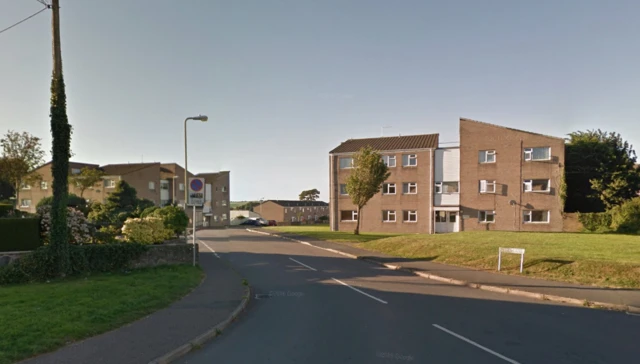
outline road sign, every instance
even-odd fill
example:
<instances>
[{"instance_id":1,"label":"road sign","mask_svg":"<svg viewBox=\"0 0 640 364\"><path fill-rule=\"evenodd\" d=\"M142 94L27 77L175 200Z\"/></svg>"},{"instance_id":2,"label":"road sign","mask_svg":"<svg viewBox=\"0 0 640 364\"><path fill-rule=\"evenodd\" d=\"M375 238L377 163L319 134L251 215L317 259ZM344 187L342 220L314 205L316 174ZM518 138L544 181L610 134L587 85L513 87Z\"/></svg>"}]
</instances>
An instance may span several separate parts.
<instances>
[{"instance_id":1,"label":"road sign","mask_svg":"<svg viewBox=\"0 0 640 364\"><path fill-rule=\"evenodd\" d=\"M204 178L189 178L188 191L188 206L202 206L205 201L205 193L204 189L205 183Z\"/></svg>"},{"instance_id":2,"label":"road sign","mask_svg":"<svg viewBox=\"0 0 640 364\"><path fill-rule=\"evenodd\" d=\"M521 255L520 264L520 273L522 273L523 269L523 263L524 259L525 249L515 248L501 248L500 246L499 250L498 271L500 271L501 267L501 254L504 253L508 253L517 254Z\"/></svg>"}]
</instances>

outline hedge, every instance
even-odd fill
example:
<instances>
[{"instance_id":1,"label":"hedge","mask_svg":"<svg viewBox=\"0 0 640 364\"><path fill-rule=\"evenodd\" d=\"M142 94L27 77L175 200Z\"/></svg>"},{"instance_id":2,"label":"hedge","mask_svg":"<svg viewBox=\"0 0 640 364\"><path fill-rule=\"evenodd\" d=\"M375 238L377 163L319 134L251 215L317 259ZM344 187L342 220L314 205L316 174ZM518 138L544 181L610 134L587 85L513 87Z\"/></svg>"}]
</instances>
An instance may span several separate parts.
<instances>
[{"instance_id":1,"label":"hedge","mask_svg":"<svg viewBox=\"0 0 640 364\"><path fill-rule=\"evenodd\" d=\"M0 218L8 216L11 211L13 210L13 205L11 204L4 204L0 203Z\"/></svg>"},{"instance_id":2,"label":"hedge","mask_svg":"<svg viewBox=\"0 0 640 364\"><path fill-rule=\"evenodd\" d=\"M0 220L0 252L13 251L29 251L34 250L43 245L40 238L40 226L38 218L4 218Z\"/></svg>"},{"instance_id":3,"label":"hedge","mask_svg":"<svg viewBox=\"0 0 640 364\"><path fill-rule=\"evenodd\" d=\"M578 220L583 226L585 230L593 232L605 232L609 230L612 222L612 218L610 212L588 213L582 213L578 212L577 214Z\"/></svg>"}]
</instances>

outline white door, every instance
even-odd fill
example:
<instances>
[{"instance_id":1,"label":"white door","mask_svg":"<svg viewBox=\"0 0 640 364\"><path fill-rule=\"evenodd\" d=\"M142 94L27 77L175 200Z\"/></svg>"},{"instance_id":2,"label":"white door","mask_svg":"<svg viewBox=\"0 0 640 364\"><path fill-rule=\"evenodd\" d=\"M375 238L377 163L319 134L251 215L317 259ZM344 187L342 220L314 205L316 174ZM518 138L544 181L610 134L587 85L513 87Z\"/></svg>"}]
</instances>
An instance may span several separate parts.
<instances>
[{"instance_id":1,"label":"white door","mask_svg":"<svg viewBox=\"0 0 640 364\"><path fill-rule=\"evenodd\" d=\"M459 231L459 213L456 211L435 211L435 233L450 233Z\"/></svg>"}]
</instances>

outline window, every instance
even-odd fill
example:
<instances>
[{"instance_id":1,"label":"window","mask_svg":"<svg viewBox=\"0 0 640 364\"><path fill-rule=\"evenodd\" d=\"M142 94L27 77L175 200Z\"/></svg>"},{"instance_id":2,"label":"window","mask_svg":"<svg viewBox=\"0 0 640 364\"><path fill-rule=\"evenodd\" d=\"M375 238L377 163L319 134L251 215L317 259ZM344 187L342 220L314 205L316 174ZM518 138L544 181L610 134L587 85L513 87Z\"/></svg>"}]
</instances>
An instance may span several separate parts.
<instances>
[{"instance_id":1,"label":"window","mask_svg":"<svg viewBox=\"0 0 640 364\"><path fill-rule=\"evenodd\" d=\"M480 183L480 193L495 193L496 189L496 183L495 181L487 180L481 180Z\"/></svg>"},{"instance_id":2,"label":"window","mask_svg":"<svg viewBox=\"0 0 640 364\"><path fill-rule=\"evenodd\" d=\"M341 221L356 221L357 219L357 211L353 210L344 210L346 211L341 211Z\"/></svg>"},{"instance_id":3,"label":"window","mask_svg":"<svg viewBox=\"0 0 640 364\"><path fill-rule=\"evenodd\" d=\"M481 223L494 223L495 221L495 211L479 211L478 217L478 221Z\"/></svg>"},{"instance_id":4,"label":"window","mask_svg":"<svg viewBox=\"0 0 640 364\"><path fill-rule=\"evenodd\" d=\"M76 175L81 173L81 170L77 168L72 168L71 173L73 174L71 175Z\"/></svg>"},{"instance_id":5,"label":"window","mask_svg":"<svg viewBox=\"0 0 640 364\"><path fill-rule=\"evenodd\" d=\"M435 185L435 193L439 194L446 193L444 194L451 193L458 193L459 191L459 182L437 182Z\"/></svg>"},{"instance_id":6,"label":"window","mask_svg":"<svg viewBox=\"0 0 640 364\"><path fill-rule=\"evenodd\" d=\"M226 200L222 200L222 206L227 206L227 201Z\"/></svg>"},{"instance_id":7,"label":"window","mask_svg":"<svg viewBox=\"0 0 640 364\"><path fill-rule=\"evenodd\" d=\"M31 199L22 199L21 202L21 207L30 207L31 205Z\"/></svg>"},{"instance_id":8,"label":"window","mask_svg":"<svg viewBox=\"0 0 640 364\"><path fill-rule=\"evenodd\" d=\"M115 188L116 185L115 180L111 179L105 179L104 182L104 187L107 188Z\"/></svg>"},{"instance_id":9,"label":"window","mask_svg":"<svg viewBox=\"0 0 640 364\"><path fill-rule=\"evenodd\" d=\"M346 169L353 168L353 158L349 158L351 157L347 158L339 158L340 169Z\"/></svg>"},{"instance_id":10,"label":"window","mask_svg":"<svg viewBox=\"0 0 640 364\"><path fill-rule=\"evenodd\" d=\"M31 188L30 184L29 184L25 182L24 181L21 185L21 189L27 190L31 189Z\"/></svg>"},{"instance_id":11,"label":"window","mask_svg":"<svg viewBox=\"0 0 640 364\"><path fill-rule=\"evenodd\" d=\"M480 151L479 154L479 163L495 163L496 161L496 154L495 150L488 150L484 151Z\"/></svg>"},{"instance_id":12,"label":"window","mask_svg":"<svg viewBox=\"0 0 640 364\"><path fill-rule=\"evenodd\" d=\"M390 210L383 210L382 212L383 218L383 222L396 222L396 211Z\"/></svg>"},{"instance_id":13,"label":"window","mask_svg":"<svg viewBox=\"0 0 640 364\"><path fill-rule=\"evenodd\" d=\"M417 166L417 155L413 154L405 154L402 156L403 166L404 167L410 167Z\"/></svg>"},{"instance_id":14,"label":"window","mask_svg":"<svg viewBox=\"0 0 640 364\"><path fill-rule=\"evenodd\" d=\"M286 207L284 210L285 215L287 213L288 211L288 210Z\"/></svg>"},{"instance_id":15,"label":"window","mask_svg":"<svg viewBox=\"0 0 640 364\"><path fill-rule=\"evenodd\" d=\"M296 218L292 216L291 218L291 222L295 222L296 220Z\"/></svg>"},{"instance_id":16,"label":"window","mask_svg":"<svg viewBox=\"0 0 640 364\"><path fill-rule=\"evenodd\" d=\"M417 192L417 183L411 182L407 183L403 183L403 194L416 194Z\"/></svg>"},{"instance_id":17,"label":"window","mask_svg":"<svg viewBox=\"0 0 640 364\"><path fill-rule=\"evenodd\" d=\"M314 211L317 211L317 206L314 206Z\"/></svg>"},{"instance_id":18,"label":"window","mask_svg":"<svg viewBox=\"0 0 640 364\"><path fill-rule=\"evenodd\" d=\"M384 185L383 183L382 193L385 194L396 194L396 184L394 183L385 183Z\"/></svg>"},{"instance_id":19,"label":"window","mask_svg":"<svg viewBox=\"0 0 640 364\"><path fill-rule=\"evenodd\" d=\"M219 219L218 215L214 215L213 218L214 218L214 222L218 222Z\"/></svg>"},{"instance_id":20,"label":"window","mask_svg":"<svg viewBox=\"0 0 640 364\"><path fill-rule=\"evenodd\" d=\"M417 222L417 211L413 210L406 210L404 211L403 212L403 221L406 222Z\"/></svg>"},{"instance_id":21,"label":"window","mask_svg":"<svg viewBox=\"0 0 640 364\"><path fill-rule=\"evenodd\" d=\"M217 192L219 191L219 187L217 185L215 188L216 193Z\"/></svg>"},{"instance_id":22,"label":"window","mask_svg":"<svg viewBox=\"0 0 640 364\"><path fill-rule=\"evenodd\" d=\"M396 156L394 155L386 155L382 157L384 163L389 167L396 167Z\"/></svg>"},{"instance_id":23,"label":"window","mask_svg":"<svg viewBox=\"0 0 640 364\"><path fill-rule=\"evenodd\" d=\"M44 181L43 180L40 184L41 189L43 190L47 190L48 188L48 182Z\"/></svg>"},{"instance_id":24,"label":"window","mask_svg":"<svg viewBox=\"0 0 640 364\"><path fill-rule=\"evenodd\" d=\"M311 221L312 219L312 215L308 215L308 220Z\"/></svg>"},{"instance_id":25,"label":"window","mask_svg":"<svg viewBox=\"0 0 640 364\"><path fill-rule=\"evenodd\" d=\"M226 186L222 186L221 188L222 192L227 192L227 190Z\"/></svg>"},{"instance_id":26,"label":"window","mask_svg":"<svg viewBox=\"0 0 640 364\"><path fill-rule=\"evenodd\" d=\"M546 179L535 179L533 180L524 180L523 184L524 192L550 192L550 180Z\"/></svg>"},{"instance_id":27,"label":"window","mask_svg":"<svg viewBox=\"0 0 640 364\"><path fill-rule=\"evenodd\" d=\"M348 195L347 189L346 188L346 184L340 184L340 195Z\"/></svg>"},{"instance_id":28,"label":"window","mask_svg":"<svg viewBox=\"0 0 640 364\"><path fill-rule=\"evenodd\" d=\"M168 181L161 181L160 185L160 189L163 190L167 190L169 189L169 185Z\"/></svg>"},{"instance_id":29,"label":"window","mask_svg":"<svg viewBox=\"0 0 640 364\"><path fill-rule=\"evenodd\" d=\"M523 219L524 223L549 223L549 215L550 215L549 211L541 210L529 210L523 212Z\"/></svg>"},{"instance_id":30,"label":"window","mask_svg":"<svg viewBox=\"0 0 640 364\"><path fill-rule=\"evenodd\" d=\"M185 184L181 183L179 185L179 191L184 191L184 185Z\"/></svg>"},{"instance_id":31,"label":"window","mask_svg":"<svg viewBox=\"0 0 640 364\"><path fill-rule=\"evenodd\" d=\"M222 214L222 218L223 222L225 220L227 220L227 214Z\"/></svg>"},{"instance_id":32,"label":"window","mask_svg":"<svg viewBox=\"0 0 640 364\"><path fill-rule=\"evenodd\" d=\"M151 190L155 190L155 182L151 181L150 181L148 185L150 191Z\"/></svg>"},{"instance_id":33,"label":"window","mask_svg":"<svg viewBox=\"0 0 640 364\"><path fill-rule=\"evenodd\" d=\"M536 161L551 160L550 147L535 147L533 148L524 148L524 161Z\"/></svg>"}]
</instances>

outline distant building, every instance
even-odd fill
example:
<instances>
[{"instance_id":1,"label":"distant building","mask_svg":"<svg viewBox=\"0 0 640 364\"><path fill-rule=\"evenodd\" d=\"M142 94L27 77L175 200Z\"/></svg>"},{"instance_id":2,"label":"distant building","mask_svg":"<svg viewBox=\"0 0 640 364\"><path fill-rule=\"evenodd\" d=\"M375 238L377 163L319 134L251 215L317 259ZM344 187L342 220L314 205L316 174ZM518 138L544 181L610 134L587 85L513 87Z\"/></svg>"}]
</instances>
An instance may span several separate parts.
<instances>
[{"instance_id":1,"label":"distant building","mask_svg":"<svg viewBox=\"0 0 640 364\"><path fill-rule=\"evenodd\" d=\"M266 200L253 208L253 211L258 213L266 220L273 220L279 223L311 222L315 222L319 221L321 217L329 215L329 204L322 201L278 200Z\"/></svg>"}]
</instances>

